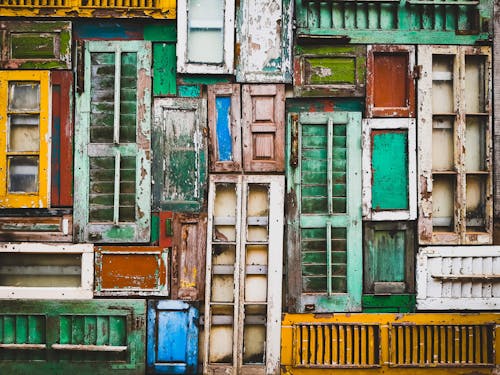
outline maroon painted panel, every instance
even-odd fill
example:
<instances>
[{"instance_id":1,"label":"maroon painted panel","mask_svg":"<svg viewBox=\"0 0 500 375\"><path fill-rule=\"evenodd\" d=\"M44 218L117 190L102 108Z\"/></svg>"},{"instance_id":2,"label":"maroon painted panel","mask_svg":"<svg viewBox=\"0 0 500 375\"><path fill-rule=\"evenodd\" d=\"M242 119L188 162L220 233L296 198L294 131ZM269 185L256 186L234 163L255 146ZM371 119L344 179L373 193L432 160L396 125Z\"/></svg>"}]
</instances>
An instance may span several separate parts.
<instances>
[{"instance_id":1,"label":"maroon painted panel","mask_svg":"<svg viewBox=\"0 0 500 375\"><path fill-rule=\"evenodd\" d=\"M73 73L70 71L51 71L52 100L52 140L51 181L51 207L71 207L73 203L73 126L72 99Z\"/></svg>"}]
</instances>

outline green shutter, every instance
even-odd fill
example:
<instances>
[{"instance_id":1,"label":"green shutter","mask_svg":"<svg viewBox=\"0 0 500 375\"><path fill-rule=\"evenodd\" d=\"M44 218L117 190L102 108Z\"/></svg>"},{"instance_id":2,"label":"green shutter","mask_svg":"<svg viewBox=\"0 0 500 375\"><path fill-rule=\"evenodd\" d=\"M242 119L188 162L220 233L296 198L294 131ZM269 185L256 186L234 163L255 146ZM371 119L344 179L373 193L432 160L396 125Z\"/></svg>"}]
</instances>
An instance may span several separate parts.
<instances>
[{"instance_id":1,"label":"green shutter","mask_svg":"<svg viewBox=\"0 0 500 375\"><path fill-rule=\"evenodd\" d=\"M205 99L172 98L156 98L154 104L153 150L154 154L153 161L153 204L155 209L164 210L176 210L186 212L196 212L200 210L206 190L206 166L207 162L205 132L206 134L207 105Z\"/></svg>"},{"instance_id":2,"label":"green shutter","mask_svg":"<svg viewBox=\"0 0 500 375\"><path fill-rule=\"evenodd\" d=\"M150 198L151 182L150 171L151 63L151 44L147 42L130 41L122 42L104 42L93 41L85 43L84 62L84 91L77 99L77 123L75 135L75 206L74 210L75 236L78 241L101 242L149 242L150 234Z\"/></svg>"},{"instance_id":3,"label":"green shutter","mask_svg":"<svg viewBox=\"0 0 500 375\"><path fill-rule=\"evenodd\" d=\"M330 311L359 311L361 307L362 279L361 203L361 112L347 112L325 113L312 113L290 114L287 141L288 209L289 287L290 297L289 308L300 312L309 311L323 312Z\"/></svg>"}]
</instances>

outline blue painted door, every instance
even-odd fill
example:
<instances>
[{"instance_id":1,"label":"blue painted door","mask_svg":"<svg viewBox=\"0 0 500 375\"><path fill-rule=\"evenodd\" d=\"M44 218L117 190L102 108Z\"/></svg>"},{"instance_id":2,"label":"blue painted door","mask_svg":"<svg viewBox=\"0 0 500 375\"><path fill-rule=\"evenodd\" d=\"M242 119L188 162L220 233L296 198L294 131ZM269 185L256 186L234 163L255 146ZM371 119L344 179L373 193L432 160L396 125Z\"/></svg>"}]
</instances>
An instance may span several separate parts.
<instances>
[{"instance_id":1,"label":"blue painted door","mask_svg":"<svg viewBox=\"0 0 500 375\"><path fill-rule=\"evenodd\" d=\"M182 301L162 300L148 302L148 322L147 355L147 365L149 374L195 374L197 370L198 344L198 330L197 321L199 314L197 309Z\"/></svg>"}]
</instances>

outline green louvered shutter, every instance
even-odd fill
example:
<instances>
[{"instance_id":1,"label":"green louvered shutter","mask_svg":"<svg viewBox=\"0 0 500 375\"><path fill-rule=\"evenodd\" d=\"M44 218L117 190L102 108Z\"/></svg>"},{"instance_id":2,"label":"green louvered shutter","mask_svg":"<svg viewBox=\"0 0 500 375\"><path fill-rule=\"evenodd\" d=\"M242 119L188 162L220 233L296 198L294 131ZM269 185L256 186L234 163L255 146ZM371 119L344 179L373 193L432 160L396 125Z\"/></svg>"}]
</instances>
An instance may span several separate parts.
<instances>
[{"instance_id":1,"label":"green louvered shutter","mask_svg":"<svg viewBox=\"0 0 500 375\"><path fill-rule=\"evenodd\" d=\"M298 312L313 311L317 312L350 311L357 311L361 310L362 275L361 173L361 112L319 113L289 114L287 145L288 240L289 308Z\"/></svg>"},{"instance_id":2,"label":"green louvered shutter","mask_svg":"<svg viewBox=\"0 0 500 375\"><path fill-rule=\"evenodd\" d=\"M92 41L85 43L84 58L84 92L77 97L77 123L75 135L75 203L74 208L75 236L78 241L98 242L148 242L150 237L151 185L150 161L151 75L151 46L150 42L130 41L109 42Z\"/></svg>"}]
</instances>

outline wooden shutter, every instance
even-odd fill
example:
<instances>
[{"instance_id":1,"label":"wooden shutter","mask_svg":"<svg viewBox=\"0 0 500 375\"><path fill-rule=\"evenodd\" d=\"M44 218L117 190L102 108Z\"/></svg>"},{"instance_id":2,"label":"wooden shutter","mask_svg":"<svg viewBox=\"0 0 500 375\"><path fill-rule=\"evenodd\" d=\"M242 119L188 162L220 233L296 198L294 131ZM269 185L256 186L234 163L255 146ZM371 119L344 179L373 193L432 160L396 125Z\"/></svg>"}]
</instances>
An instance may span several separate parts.
<instances>
[{"instance_id":1,"label":"wooden shutter","mask_svg":"<svg viewBox=\"0 0 500 375\"><path fill-rule=\"evenodd\" d=\"M413 74L413 70L415 62L415 46L369 45L367 50L366 109L366 117L415 117L415 87Z\"/></svg>"},{"instance_id":2,"label":"wooden shutter","mask_svg":"<svg viewBox=\"0 0 500 375\"><path fill-rule=\"evenodd\" d=\"M205 270L206 237L207 219L206 214L195 214L175 213L173 221L174 233L172 251L172 272L171 298L194 301L198 301L203 300L204 296Z\"/></svg>"},{"instance_id":3,"label":"wooden shutter","mask_svg":"<svg viewBox=\"0 0 500 375\"><path fill-rule=\"evenodd\" d=\"M284 171L284 108L285 94L284 85L243 85L242 110L243 156L244 170L247 172L280 172Z\"/></svg>"},{"instance_id":4,"label":"wooden shutter","mask_svg":"<svg viewBox=\"0 0 500 375\"><path fill-rule=\"evenodd\" d=\"M0 66L5 69L72 69L71 58L72 53L71 48L71 21L3 21L0 26L1 45L1 53Z\"/></svg>"},{"instance_id":5,"label":"wooden shutter","mask_svg":"<svg viewBox=\"0 0 500 375\"><path fill-rule=\"evenodd\" d=\"M366 46L360 45L339 46L311 44L309 45L300 45L295 45L294 70L294 95L308 97L349 96L361 97L365 96L366 50Z\"/></svg>"},{"instance_id":6,"label":"wooden shutter","mask_svg":"<svg viewBox=\"0 0 500 375\"><path fill-rule=\"evenodd\" d=\"M51 138L52 142L51 185L51 207L71 207L73 204L73 119L73 110L72 106L73 100L73 73L69 71L51 71L52 100L52 133Z\"/></svg>"},{"instance_id":7,"label":"wooden shutter","mask_svg":"<svg viewBox=\"0 0 500 375\"><path fill-rule=\"evenodd\" d=\"M71 242L73 238L73 217L70 209L54 210L47 210L43 209L35 213L31 211L32 215L28 217L22 211L6 215L0 217L0 241L10 242L11 241L48 242Z\"/></svg>"},{"instance_id":8,"label":"wooden shutter","mask_svg":"<svg viewBox=\"0 0 500 375\"><path fill-rule=\"evenodd\" d=\"M414 292L414 259L415 255L414 242L414 224L407 222L380 222L374 223L366 222L364 230L364 294L387 295L409 293Z\"/></svg>"},{"instance_id":9,"label":"wooden shutter","mask_svg":"<svg viewBox=\"0 0 500 375\"><path fill-rule=\"evenodd\" d=\"M361 310L362 276L361 178L361 114L357 112L344 112L324 113L310 113L290 114L287 145L288 247L289 309L297 312L312 311L321 312L344 311L357 311Z\"/></svg>"},{"instance_id":10,"label":"wooden shutter","mask_svg":"<svg viewBox=\"0 0 500 375\"><path fill-rule=\"evenodd\" d=\"M77 99L77 124L75 136L75 175L78 179L75 185L75 205L74 209L75 235L78 241L105 242L148 242L150 238L151 203L150 144L151 90L151 43L138 41L112 42L89 41L85 44L84 61L85 70L84 91Z\"/></svg>"},{"instance_id":11,"label":"wooden shutter","mask_svg":"<svg viewBox=\"0 0 500 375\"><path fill-rule=\"evenodd\" d=\"M281 0L273 3L267 0L245 0L240 3L240 14L238 21L237 44L239 45L236 70L236 78L238 82L267 83L278 83L291 82L291 63L292 31L292 8L293 0Z\"/></svg>"},{"instance_id":12,"label":"wooden shutter","mask_svg":"<svg viewBox=\"0 0 500 375\"><path fill-rule=\"evenodd\" d=\"M199 313L197 309L182 301L164 300L157 301L148 301L148 321L147 344L147 360L148 374L197 374L198 348L198 321Z\"/></svg>"},{"instance_id":13,"label":"wooden shutter","mask_svg":"<svg viewBox=\"0 0 500 375\"><path fill-rule=\"evenodd\" d=\"M168 267L168 249L164 249L154 246L99 246L95 248L95 295L100 296L131 296L135 295L140 296L153 295L164 296L168 295L169 282Z\"/></svg>"},{"instance_id":14,"label":"wooden shutter","mask_svg":"<svg viewBox=\"0 0 500 375\"><path fill-rule=\"evenodd\" d=\"M206 189L206 142L205 138L206 128L206 103L205 99L167 98L155 98L154 105L153 150L154 155L153 162L153 204L156 209L168 210L193 211L198 211L203 203Z\"/></svg>"},{"instance_id":15,"label":"wooden shutter","mask_svg":"<svg viewBox=\"0 0 500 375\"><path fill-rule=\"evenodd\" d=\"M221 84L208 86L208 112L210 139L210 172L224 172L241 171L242 167L241 146L241 135L240 118L241 114L240 101L240 85Z\"/></svg>"},{"instance_id":16,"label":"wooden shutter","mask_svg":"<svg viewBox=\"0 0 500 375\"><path fill-rule=\"evenodd\" d=\"M416 184L416 124L414 119L363 119L363 215L366 220L416 220L417 203Z\"/></svg>"}]
</instances>

